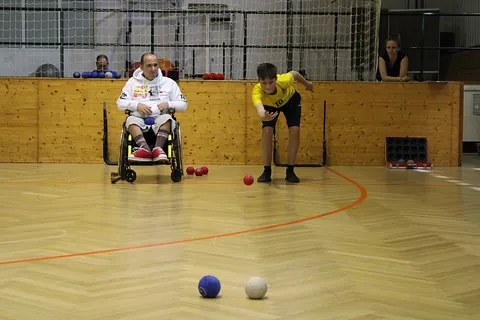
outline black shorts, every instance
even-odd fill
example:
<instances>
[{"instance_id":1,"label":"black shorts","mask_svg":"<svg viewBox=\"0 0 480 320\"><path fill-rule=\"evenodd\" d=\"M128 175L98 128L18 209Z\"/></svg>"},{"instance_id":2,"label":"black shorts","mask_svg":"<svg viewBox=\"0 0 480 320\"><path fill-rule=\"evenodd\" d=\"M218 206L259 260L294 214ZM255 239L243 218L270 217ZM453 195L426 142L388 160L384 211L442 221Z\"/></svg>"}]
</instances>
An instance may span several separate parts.
<instances>
[{"instance_id":1,"label":"black shorts","mask_svg":"<svg viewBox=\"0 0 480 320\"><path fill-rule=\"evenodd\" d=\"M297 92L296 91L286 104L279 108L271 107L273 106L264 106L265 110L269 112L283 112L288 126L289 128L293 126L300 126L301 114L301 95ZM276 118L270 121L262 121L262 128L267 127L271 127L275 128L276 123L278 118L278 115Z\"/></svg>"}]
</instances>

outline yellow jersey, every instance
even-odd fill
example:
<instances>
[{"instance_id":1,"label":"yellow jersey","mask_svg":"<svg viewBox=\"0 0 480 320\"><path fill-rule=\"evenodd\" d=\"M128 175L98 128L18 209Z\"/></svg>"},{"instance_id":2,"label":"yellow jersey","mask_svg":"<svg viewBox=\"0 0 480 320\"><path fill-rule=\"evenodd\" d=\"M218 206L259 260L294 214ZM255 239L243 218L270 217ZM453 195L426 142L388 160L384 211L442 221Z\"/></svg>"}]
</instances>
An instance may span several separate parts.
<instances>
[{"instance_id":1,"label":"yellow jersey","mask_svg":"<svg viewBox=\"0 0 480 320\"><path fill-rule=\"evenodd\" d=\"M273 94L268 94L263 91L260 83L256 84L253 89L252 93L252 97L253 105L258 105L256 104L261 103L264 105L279 108L286 104L290 98L295 94L295 88L293 87L294 81L293 75L290 73L286 73L284 74L277 74L276 87L276 92Z\"/></svg>"}]
</instances>

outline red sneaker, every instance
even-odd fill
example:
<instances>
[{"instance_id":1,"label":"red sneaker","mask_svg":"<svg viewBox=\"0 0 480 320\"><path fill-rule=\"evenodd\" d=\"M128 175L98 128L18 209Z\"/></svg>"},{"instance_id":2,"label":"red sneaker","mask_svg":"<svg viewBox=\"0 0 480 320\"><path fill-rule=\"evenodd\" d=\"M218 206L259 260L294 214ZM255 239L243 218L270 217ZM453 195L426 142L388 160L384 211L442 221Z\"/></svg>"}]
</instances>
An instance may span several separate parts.
<instances>
[{"instance_id":1,"label":"red sneaker","mask_svg":"<svg viewBox=\"0 0 480 320\"><path fill-rule=\"evenodd\" d=\"M168 158L166 154L163 150L163 149L159 147L155 147L153 150L152 155L153 161L156 162L168 162Z\"/></svg>"},{"instance_id":2,"label":"red sneaker","mask_svg":"<svg viewBox=\"0 0 480 320\"><path fill-rule=\"evenodd\" d=\"M134 148L135 151L131 153L128 157L129 162L130 161L137 162L151 162L152 160L152 152L143 148Z\"/></svg>"}]
</instances>

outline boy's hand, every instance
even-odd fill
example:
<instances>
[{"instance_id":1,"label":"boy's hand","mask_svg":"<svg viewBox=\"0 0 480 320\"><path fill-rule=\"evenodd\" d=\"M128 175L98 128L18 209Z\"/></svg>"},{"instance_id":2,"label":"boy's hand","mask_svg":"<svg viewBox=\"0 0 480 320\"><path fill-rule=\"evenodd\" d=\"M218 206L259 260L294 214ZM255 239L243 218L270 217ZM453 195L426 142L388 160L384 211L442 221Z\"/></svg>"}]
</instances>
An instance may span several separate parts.
<instances>
[{"instance_id":1,"label":"boy's hand","mask_svg":"<svg viewBox=\"0 0 480 320\"><path fill-rule=\"evenodd\" d=\"M137 107L137 111L144 116L148 116L148 115L152 114L151 108L148 106L142 103L138 103Z\"/></svg>"},{"instance_id":2,"label":"boy's hand","mask_svg":"<svg viewBox=\"0 0 480 320\"><path fill-rule=\"evenodd\" d=\"M313 92L313 84L311 82L307 82L307 84L305 86L307 91L309 91Z\"/></svg>"},{"instance_id":3,"label":"boy's hand","mask_svg":"<svg viewBox=\"0 0 480 320\"><path fill-rule=\"evenodd\" d=\"M277 110L276 112L271 112L265 111L265 112L264 116L262 120L265 121L270 121L274 119L275 119L275 118L278 114Z\"/></svg>"}]
</instances>

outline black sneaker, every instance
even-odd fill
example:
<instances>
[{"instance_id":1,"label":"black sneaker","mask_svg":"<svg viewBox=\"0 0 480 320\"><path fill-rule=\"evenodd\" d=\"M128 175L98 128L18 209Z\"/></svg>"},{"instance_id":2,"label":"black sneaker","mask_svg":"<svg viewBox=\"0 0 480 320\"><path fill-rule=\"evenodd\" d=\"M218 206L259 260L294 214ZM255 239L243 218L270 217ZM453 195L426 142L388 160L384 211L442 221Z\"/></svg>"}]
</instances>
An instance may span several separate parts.
<instances>
[{"instance_id":1,"label":"black sneaker","mask_svg":"<svg viewBox=\"0 0 480 320\"><path fill-rule=\"evenodd\" d=\"M293 172L288 172L287 171L285 180L292 183L299 183L300 181L300 179L296 176L294 172L292 171Z\"/></svg>"},{"instance_id":2,"label":"black sneaker","mask_svg":"<svg viewBox=\"0 0 480 320\"><path fill-rule=\"evenodd\" d=\"M258 177L257 182L262 183L267 182L271 182L271 172L268 172L264 171L261 176Z\"/></svg>"}]
</instances>

